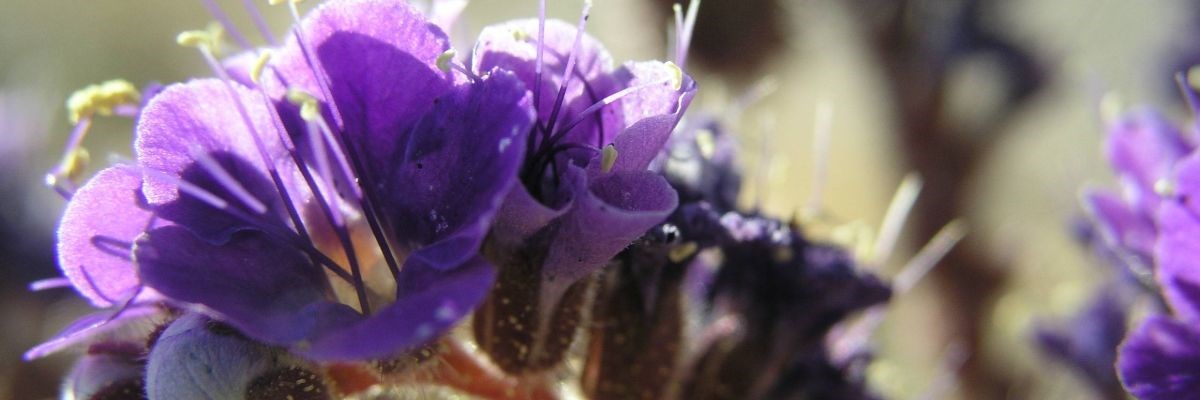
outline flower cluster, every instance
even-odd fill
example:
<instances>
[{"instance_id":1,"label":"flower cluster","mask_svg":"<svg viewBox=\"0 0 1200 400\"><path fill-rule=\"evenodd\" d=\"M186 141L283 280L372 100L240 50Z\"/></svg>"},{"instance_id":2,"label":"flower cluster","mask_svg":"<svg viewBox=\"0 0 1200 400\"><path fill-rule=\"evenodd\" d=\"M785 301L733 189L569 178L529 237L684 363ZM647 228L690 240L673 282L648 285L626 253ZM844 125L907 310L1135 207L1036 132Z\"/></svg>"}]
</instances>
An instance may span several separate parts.
<instances>
[{"instance_id":1,"label":"flower cluster","mask_svg":"<svg viewBox=\"0 0 1200 400\"><path fill-rule=\"evenodd\" d=\"M858 273L848 252L806 239L799 226L736 209L740 178L729 137L712 121L679 124L698 86L675 62L644 61L615 66L600 42L584 33L588 7L576 25L540 18L485 27L466 60L458 60L443 27L400 0L330 0L301 18L293 1L288 3L297 24L282 43L254 49L232 28L244 51L222 60L216 52L220 40L210 31L184 32L178 42L198 49L216 76L139 91L120 80L82 90L69 103L76 126L62 165L50 173L47 182L70 200L59 228L58 259L65 278L39 285L69 284L101 311L81 319L26 356L32 358L77 345L88 350L66 382L64 397L85 399L172 398L324 399L339 396L381 397L450 392L495 398L559 398L554 371L577 369L569 385L592 398L683 398L868 397L857 362L830 354L826 341L833 327L852 313L888 300L889 285ZM80 146L92 117L117 114L135 119L134 159L106 168L76 187L85 153ZM694 11L676 33L685 54ZM440 23L454 20L433 10Z\"/></svg>"},{"instance_id":2,"label":"flower cluster","mask_svg":"<svg viewBox=\"0 0 1200 400\"><path fill-rule=\"evenodd\" d=\"M1200 224L1194 203L1200 189L1200 154L1194 125L1178 125L1154 110L1142 109L1111 120L1105 150L1122 188L1120 194L1096 189L1085 194L1085 202L1099 236L1097 253L1108 263L1119 267L1119 276L1103 288L1087 311L1079 317L1075 334L1042 336L1043 344L1053 353L1074 363L1103 394L1114 383L1111 373L1113 364L1127 392L1141 399L1186 398L1200 390L1200 325L1197 312L1200 302L1196 289L1200 283L1197 240ZM1116 343L1124 333L1130 292L1151 299L1152 315L1141 321L1115 350ZM1180 83L1189 102L1196 111L1196 91L1181 78Z\"/></svg>"}]
</instances>

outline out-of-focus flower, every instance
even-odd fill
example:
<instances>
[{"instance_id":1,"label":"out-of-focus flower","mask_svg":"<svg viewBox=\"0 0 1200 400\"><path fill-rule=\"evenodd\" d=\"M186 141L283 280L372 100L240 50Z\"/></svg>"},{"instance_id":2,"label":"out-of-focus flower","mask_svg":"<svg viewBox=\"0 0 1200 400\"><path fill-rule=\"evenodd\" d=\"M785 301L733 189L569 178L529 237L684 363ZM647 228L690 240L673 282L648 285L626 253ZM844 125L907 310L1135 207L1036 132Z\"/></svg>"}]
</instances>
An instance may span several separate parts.
<instances>
[{"instance_id":1,"label":"out-of-focus flower","mask_svg":"<svg viewBox=\"0 0 1200 400\"><path fill-rule=\"evenodd\" d=\"M1113 367L1117 358L1117 349L1126 334L1126 323L1128 311L1128 301L1122 296L1123 292L1116 282L1108 287L1101 287L1093 296L1086 308L1069 321L1069 325L1063 327L1049 326L1040 326L1035 333L1035 340L1041 351L1060 362L1075 369L1091 385L1097 396L1116 399L1124 397L1124 393Z\"/></svg>"},{"instance_id":2,"label":"out-of-focus flower","mask_svg":"<svg viewBox=\"0 0 1200 400\"><path fill-rule=\"evenodd\" d=\"M1161 298L1169 309L1148 317L1126 337L1119 350L1116 368L1122 383L1129 392L1141 399L1164 399L1184 397L1200 391L1200 369L1195 366L1200 350L1200 264L1196 264L1200 257L1200 220L1196 216L1195 200L1200 196L1200 158L1190 129L1182 129L1153 111L1137 111L1113 122L1107 144L1108 157L1122 185L1122 196L1094 191L1085 198L1110 253L1143 279L1156 298ZM1092 336L1105 337L1118 325L1114 322L1102 322L1112 316L1092 321L1110 327ZM1184 84L1184 93L1193 104L1196 96L1194 89ZM1092 358L1104 353L1092 348ZM1112 313L1097 307L1097 312Z\"/></svg>"}]
</instances>

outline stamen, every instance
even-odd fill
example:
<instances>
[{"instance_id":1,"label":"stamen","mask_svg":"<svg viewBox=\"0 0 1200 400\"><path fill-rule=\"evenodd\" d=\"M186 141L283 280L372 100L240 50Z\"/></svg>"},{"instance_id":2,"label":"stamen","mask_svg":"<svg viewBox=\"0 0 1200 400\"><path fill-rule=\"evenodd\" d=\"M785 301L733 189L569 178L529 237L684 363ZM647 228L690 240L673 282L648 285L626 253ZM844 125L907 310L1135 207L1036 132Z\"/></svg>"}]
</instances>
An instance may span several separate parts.
<instances>
[{"instance_id":1,"label":"stamen","mask_svg":"<svg viewBox=\"0 0 1200 400\"><path fill-rule=\"evenodd\" d=\"M265 214L268 210L266 206L256 198L239 182L222 167L219 162L206 153L201 149L193 145L189 150L190 156L223 187L227 189L236 198L253 211L258 214Z\"/></svg>"},{"instance_id":2,"label":"stamen","mask_svg":"<svg viewBox=\"0 0 1200 400\"><path fill-rule=\"evenodd\" d=\"M833 108L828 102L820 102L817 106L815 120L813 153L814 159L814 170L812 190L807 207L811 210L819 212L822 206L823 193L828 175L831 129L833 117Z\"/></svg>"},{"instance_id":3,"label":"stamen","mask_svg":"<svg viewBox=\"0 0 1200 400\"><path fill-rule=\"evenodd\" d=\"M263 70L273 54L269 51L264 51L260 53L258 58L255 63L252 67L250 77L253 83L260 84L260 81Z\"/></svg>"},{"instance_id":4,"label":"stamen","mask_svg":"<svg viewBox=\"0 0 1200 400\"><path fill-rule=\"evenodd\" d=\"M478 82L479 78L475 73L461 64L454 62L453 58L457 55L456 50L451 48L439 55L436 60L436 65L438 69L444 72L450 72L452 69L460 72L467 76L474 82Z\"/></svg>"},{"instance_id":5,"label":"stamen","mask_svg":"<svg viewBox=\"0 0 1200 400\"><path fill-rule=\"evenodd\" d=\"M301 107L301 117L307 121L316 124L318 131L323 137L323 143L329 144L327 148L334 156L356 199L362 199L363 193L359 185L354 184L356 180L349 161L345 152L338 149L337 142L331 128L320 114L317 99L308 93L296 88L291 88L287 93L287 97L290 102ZM332 174L327 176L332 178Z\"/></svg>"},{"instance_id":6,"label":"stamen","mask_svg":"<svg viewBox=\"0 0 1200 400\"><path fill-rule=\"evenodd\" d=\"M562 107L568 85L574 75L575 65L583 34L584 33L592 4L591 0L585 0L582 12L577 26L577 30L571 50L568 55L567 63L562 74L563 78L558 91L551 114L545 127L545 132L553 132L557 117ZM541 49L545 44L539 43Z\"/></svg>"},{"instance_id":7,"label":"stamen","mask_svg":"<svg viewBox=\"0 0 1200 400\"><path fill-rule=\"evenodd\" d=\"M618 157L618 152L613 144L608 144L602 149L601 170L604 173L609 173L612 169Z\"/></svg>"},{"instance_id":8,"label":"stamen","mask_svg":"<svg viewBox=\"0 0 1200 400\"><path fill-rule=\"evenodd\" d=\"M362 165L355 149L350 145L344 134L340 132L336 142L346 154L357 178L350 182L356 182L362 191L359 200L360 207L389 269L395 280L399 278L399 265L383 232L382 225L387 222L379 218L374 206L377 202L373 193L365 188L372 187L374 179ZM323 95L327 99L326 104L336 123L340 126L342 119L336 103L333 99L330 83L326 81L326 76L322 74L319 62L313 57L313 53L305 41L299 28L301 24L298 10L294 4L300 0L291 0L288 5L297 28L292 31L298 42L308 64L314 75ZM272 0L274 5L284 0Z\"/></svg>"},{"instance_id":9,"label":"stamen","mask_svg":"<svg viewBox=\"0 0 1200 400\"><path fill-rule=\"evenodd\" d=\"M535 76L533 92L534 97L533 102L535 109L535 117L540 117L540 97L544 63L545 34L546 18L546 0L539 0L538 23L538 37L535 68ZM534 135L530 135L531 141Z\"/></svg>"},{"instance_id":10,"label":"stamen","mask_svg":"<svg viewBox=\"0 0 1200 400\"><path fill-rule=\"evenodd\" d=\"M104 82L100 84L90 85L73 93L68 99L67 106L71 123L78 124L83 118L95 115L111 116L120 105L137 105L141 99L139 91L128 81L118 79Z\"/></svg>"},{"instance_id":11,"label":"stamen","mask_svg":"<svg viewBox=\"0 0 1200 400\"><path fill-rule=\"evenodd\" d=\"M67 278L63 277L53 277L55 278L50 278L39 280L32 282L28 285L28 290L36 292L51 289L71 287L72 285L71 281Z\"/></svg>"},{"instance_id":12,"label":"stamen","mask_svg":"<svg viewBox=\"0 0 1200 400\"><path fill-rule=\"evenodd\" d=\"M292 231L276 229L273 224L264 223L260 218L256 218L228 205L226 201L206 190L176 176L154 169L138 165L134 161L115 157L114 163L127 166L153 179L158 179L177 187L181 193L189 195L212 207L246 223L256 225L265 232L277 238L287 241L316 259L318 264L322 265L328 270L348 282L353 282L352 277L338 266L338 264L313 246L306 233L302 236Z\"/></svg>"},{"instance_id":13,"label":"stamen","mask_svg":"<svg viewBox=\"0 0 1200 400\"><path fill-rule=\"evenodd\" d=\"M240 32L227 15L214 0L201 0L209 12L233 38L243 49L250 49L253 47L244 35Z\"/></svg>"},{"instance_id":14,"label":"stamen","mask_svg":"<svg viewBox=\"0 0 1200 400\"><path fill-rule=\"evenodd\" d=\"M883 265L891 255L898 240L902 229L921 190L923 183L919 175L915 173L910 173L903 178L888 207L883 220L879 228L874 248L871 253L870 261L878 266Z\"/></svg>"},{"instance_id":15,"label":"stamen","mask_svg":"<svg viewBox=\"0 0 1200 400\"><path fill-rule=\"evenodd\" d=\"M1193 117L1200 117L1200 99L1195 91L1197 87L1196 83L1200 78L1200 66L1194 66L1188 70L1186 74L1178 72L1175 76L1176 83L1193 113Z\"/></svg>"},{"instance_id":16,"label":"stamen","mask_svg":"<svg viewBox=\"0 0 1200 400\"><path fill-rule=\"evenodd\" d=\"M593 114L599 111L604 107L612 104L629 95L648 88L659 86L664 84L668 84L675 88L679 88L681 84L682 75L678 75L671 78L643 84L623 89L608 96L579 113L574 120L566 124L564 128L554 133L547 142L551 145L556 144L558 140L575 127L583 122Z\"/></svg>"},{"instance_id":17,"label":"stamen","mask_svg":"<svg viewBox=\"0 0 1200 400\"><path fill-rule=\"evenodd\" d=\"M896 276L893 281L893 285L897 294L904 293L911 289L925 275L942 260L942 259L967 233L966 224L960 220L954 220L943 227L905 266Z\"/></svg>"},{"instance_id":18,"label":"stamen","mask_svg":"<svg viewBox=\"0 0 1200 400\"><path fill-rule=\"evenodd\" d=\"M691 0L689 4L686 17L683 23L682 30L677 37L678 42L676 46L676 58L677 62L680 67L685 67L697 17L698 11L700 4L700 0Z\"/></svg>"},{"instance_id":19,"label":"stamen","mask_svg":"<svg viewBox=\"0 0 1200 400\"><path fill-rule=\"evenodd\" d=\"M278 42L276 38L272 33L269 27L266 23L263 17L251 0L242 0L243 5L249 15L257 28L268 44L272 46L277 46Z\"/></svg>"}]
</instances>

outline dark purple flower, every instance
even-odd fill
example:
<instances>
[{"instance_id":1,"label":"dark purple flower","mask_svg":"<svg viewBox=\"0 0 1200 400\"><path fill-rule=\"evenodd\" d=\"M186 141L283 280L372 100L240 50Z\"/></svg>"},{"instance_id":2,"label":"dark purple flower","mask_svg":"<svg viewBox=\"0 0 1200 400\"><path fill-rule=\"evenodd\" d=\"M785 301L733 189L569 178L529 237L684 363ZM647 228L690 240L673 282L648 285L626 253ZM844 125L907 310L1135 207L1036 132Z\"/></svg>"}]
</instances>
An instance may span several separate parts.
<instances>
[{"instance_id":1,"label":"dark purple flower","mask_svg":"<svg viewBox=\"0 0 1200 400\"><path fill-rule=\"evenodd\" d=\"M507 72L487 71L478 76L440 69L438 59L450 49L444 33L403 2L382 0L341 0L324 3L305 18L263 68L239 79L202 79L167 87L142 109L136 139L137 166L108 168L79 190L60 229L60 251L67 276L97 305L112 305L136 293L159 293L176 303L203 312L266 344L289 346L303 356L321 360L362 359L390 356L429 340L455 324L481 301L494 280L493 267L477 253L505 196L514 185L525 149L521 145L532 121L530 101L522 82Z\"/></svg>"},{"instance_id":2,"label":"dark purple flower","mask_svg":"<svg viewBox=\"0 0 1200 400\"><path fill-rule=\"evenodd\" d=\"M582 280L597 270L646 231L666 219L678 204L676 193L660 175L648 170L650 163L659 155L694 94L696 84L675 65L656 61L628 63L614 70L610 56L597 41L582 32L581 28L557 21L524 20L488 27L481 33L470 62L476 72L496 68L511 71L531 90L538 119L523 142L515 143L527 149L520 173L522 184L510 193L498 215L485 252L500 268L496 286L475 320L476 338L497 364L509 372L548 368L560 360L574 331L584 291Z\"/></svg>"},{"instance_id":3,"label":"dark purple flower","mask_svg":"<svg viewBox=\"0 0 1200 400\"><path fill-rule=\"evenodd\" d=\"M852 258L841 248L809 241L793 226L767 218L728 213L721 218L728 236L719 246L722 255L702 304L709 336L683 382L682 392L685 398L871 398L861 375L831 358L826 340L834 326L853 313L887 301L891 295L890 287L873 276L858 273Z\"/></svg>"},{"instance_id":4,"label":"dark purple flower","mask_svg":"<svg viewBox=\"0 0 1200 400\"><path fill-rule=\"evenodd\" d=\"M1035 333L1036 343L1043 353L1064 364L1073 368L1091 385L1096 395L1104 398L1119 399L1125 396L1113 367L1116 362L1118 346L1125 337L1128 302L1123 296L1119 286L1112 284L1100 288L1084 310L1074 317L1066 327L1041 326Z\"/></svg>"}]
</instances>

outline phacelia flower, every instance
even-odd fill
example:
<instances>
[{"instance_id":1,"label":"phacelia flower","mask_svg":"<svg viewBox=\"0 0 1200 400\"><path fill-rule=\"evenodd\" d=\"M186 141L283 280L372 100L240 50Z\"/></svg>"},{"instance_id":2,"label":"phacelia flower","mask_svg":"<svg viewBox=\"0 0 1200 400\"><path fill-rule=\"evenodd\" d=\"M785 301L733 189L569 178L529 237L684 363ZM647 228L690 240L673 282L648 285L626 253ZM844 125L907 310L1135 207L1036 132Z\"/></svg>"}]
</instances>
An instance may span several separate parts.
<instances>
[{"instance_id":1,"label":"phacelia flower","mask_svg":"<svg viewBox=\"0 0 1200 400\"><path fill-rule=\"evenodd\" d=\"M1141 111L1114 122L1108 141L1108 156L1123 186L1123 197L1097 192L1089 195L1087 201L1113 254L1140 276L1154 293L1152 297L1163 300L1168 309L1147 318L1128 334L1119 350L1116 368L1124 388L1140 399L1165 399L1187 397L1200 391L1200 369L1196 366L1200 356L1200 257L1200 222L1195 201L1200 195L1200 153L1196 149L1193 129L1180 128L1169 120L1151 111ZM1183 84L1187 99L1194 105L1196 96L1193 89Z\"/></svg>"},{"instance_id":2,"label":"phacelia flower","mask_svg":"<svg viewBox=\"0 0 1200 400\"><path fill-rule=\"evenodd\" d=\"M514 72L532 93L537 119L519 145L525 148L518 186L506 197L484 251L500 269L496 284L474 321L476 339L497 364L508 372L545 369L559 362L572 340L587 287L585 279L652 227L666 219L678 204L677 195L662 176L646 169L660 152L694 94L696 84L673 63L653 61L627 63L614 70L611 58L600 43L583 32L587 11L578 26L545 19L516 21L484 28L473 52L470 65L477 71L500 69Z\"/></svg>"},{"instance_id":3,"label":"phacelia flower","mask_svg":"<svg viewBox=\"0 0 1200 400\"><path fill-rule=\"evenodd\" d=\"M200 34L182 34L179 42L198 46L219 77L166 86L140 110L135 139L136 164L103 170L75 193L59 231L63 270L85 296L100 306L115 305L137 293L159 293L173 304L194 309L226 323L255 341L286 347L315 361L389 357L428 341L458 322L481 301L494 280L493 266L477 253L506 195L515 186L532 117L528 91L514 74L491 69L470 75L438 65L450 48L445 34L406 3L386 0L340 0L323 3L297 24L281 48L251 50L262 57L248 69L220 65L211 54L211 41Z\"/></svg>"}]
</instances>

